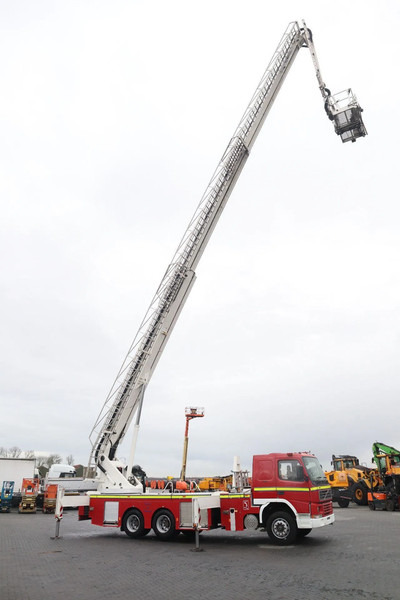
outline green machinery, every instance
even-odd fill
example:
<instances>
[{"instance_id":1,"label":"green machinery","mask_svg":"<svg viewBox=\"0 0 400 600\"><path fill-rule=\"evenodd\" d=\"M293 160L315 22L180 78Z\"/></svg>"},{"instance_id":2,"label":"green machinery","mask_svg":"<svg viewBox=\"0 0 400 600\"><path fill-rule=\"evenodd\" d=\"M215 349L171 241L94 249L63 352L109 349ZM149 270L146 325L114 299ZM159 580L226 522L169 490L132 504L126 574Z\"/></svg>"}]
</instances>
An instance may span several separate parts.
<instances>
[{"instance_id":1,"label":"green machinery","mask_svg":"<svg viewBox=\"0 0 400 600\"><path fill-rule=\"evenodd\" d=\"M399 507L400 493L400 451L393 447L379 442L375 442L372 447L373 455L372 461L375 462L381 482L379 489L379 495L371 492L368 496L368 501L369 507L373 510L378 507L385 508L392 511Z\"/></svg>"}]
</instances>

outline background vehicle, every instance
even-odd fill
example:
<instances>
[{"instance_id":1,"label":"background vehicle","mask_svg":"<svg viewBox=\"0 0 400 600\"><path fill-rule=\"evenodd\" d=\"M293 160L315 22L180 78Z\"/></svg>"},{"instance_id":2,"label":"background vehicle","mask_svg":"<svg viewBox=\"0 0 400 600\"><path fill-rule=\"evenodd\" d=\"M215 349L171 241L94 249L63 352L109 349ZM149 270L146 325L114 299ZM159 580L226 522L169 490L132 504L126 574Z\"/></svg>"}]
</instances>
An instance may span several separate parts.
<instances>
[{"instance_id":1,"label":"background vehicle","mask_svg":"<svg viewBox=\"0 0 400 600\"><path fill-rule=\"evenodd\" d=\"M379 495L370 492L368 499L368 504L373 511L377 506L384 506L387 510L392 511L399 507L400 491L400 451L393 447L379 442L375 442L372 447L373 453L373 460L377 466L378 471L381 483L378 489Z\"/></svg>"},{"instance_id":2,"label":"background vehicle","mask_svg":"<svg viewBox=\"0 0 400 600\"><path fill-rule=\"evenodd\" d=\"M0 458L0 486L3 482L10 481L14 481L13 493L11 502L12 506L17 507L21 501L22 495L23 479L33 479L38 476L35 459L13 458Z\"/></svg>"},{"instance_id":3,"label":"background vehicle","mask_svg":"<svg viewBox=\"0 0 400 600\"><path fill-rule=\"evenodd\" d=\"M337 471L333 470L331 471L326 471L325 475L331 487L332 491L332 498L333 502L337 502L341 508L347 508L352 498L351 497L350 487L351 487L347 473L344 471Z\"/></svg>"},{"instance_id":4,"label":"background vehicle","mask_svg":"<svg viewBox=\"0 0 400 600\"><path fill-rule=\"evenodd\" d=\"M42 511L45 513L54 513L55 511L58 486L55 484L48 484L45 489L43 496L43 502Z\"/></svg>"},{"instance_id":5,"label":"background vehicle","mask_svg":"<svg viewBox=\"0 0 400 600\"><path fill-rule=\"evenodd\" d=\"M42 490L45 494L49 486L62 486L67 492L82 492L97 489L97 483L95 479L76 477L76 470L74 466L62 464L53 464L43 480Z\"/></svg>"},{"instance_id":6,"label":"background vehicle","mask_svg":"<svg viewBox=\"0 0 400 600\"><path fill-rule=\"evenodd\" d=\"M380 484L380 480L377 470L359 464L359 460L356 456L348 455L332 455L332 462L333 470L325 473L329 482L332 487L333 496L333 500L338 502L339 506L346 508L351 500L360 505L368 505L368 491L377 489Z\"/></svg>"},{"instance_id":7,"label":"background vehicle","mask_svg":"<svg viewBox=\"0 0 400 600\"><path fill-rule=\"evenodd\" d=\"M37 498L39 490L39 478L30 479L32 478L24 478L22 485L21 494L21 500L19 504L19 513L36 513L36 506Z\"/></svg>"},{"instance_id":8,"label":"background vehicle","mask_svg":"<svg viewBox=\"0 0 400 600\"><path fill-rule=\"evenodd\" d=\"M0 512L9 512L12 504L13 493L14 487L14 481L3 481L2 486L0 500Z\"/></svg>"},{"instance_id":9,"label":"background vehicle","mask_svg":"<svg viewBox=\"0 0 400 600\"><path fill-rule=\"evenodd\" d=\"M24 478L34 478L36 474L36 463L35 459L9 458L0 458L0 482L7 481L14 481L14 493L20 496L22 488L22 483Z\"/></svg>"},{"instance_id":10,"label":"background vehicle","mask_svg":"<svg viewBox=\"0 0 400 600\"><path fill-rule=\"evenodd\" d=\"M67 478L76 477L76 470L74 466L67 464L53 464L48 471L47 475L49 479L58 478Z\"/></svg>"}]
</instances>

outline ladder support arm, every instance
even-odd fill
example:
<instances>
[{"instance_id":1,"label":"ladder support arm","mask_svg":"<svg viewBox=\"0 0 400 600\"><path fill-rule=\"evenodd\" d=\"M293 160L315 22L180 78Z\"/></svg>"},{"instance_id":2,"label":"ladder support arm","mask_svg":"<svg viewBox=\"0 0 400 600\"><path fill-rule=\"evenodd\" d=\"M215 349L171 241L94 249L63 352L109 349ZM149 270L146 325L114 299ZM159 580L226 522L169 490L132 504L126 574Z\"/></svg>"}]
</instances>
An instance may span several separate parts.
<instances>
[{"instance_id":1,"label":"ladder support arm","mask_svg":"<svg viewBox=\"0 0 400 600\"><path fill-rule=\"evenodd\" d=\"M321 92L327 104L329 117L336 120L334 102L322 79L310 30L294 22L289 24L278 46L211 179L152 301L100 413L91 434L92 449L89 466L98 466L102 472L105 485L121 485L119 467L115 465L117 449L142 401L144 387L148 384L195 280L195 270L248 157L252 147L287 75L301 47L309 46Z\"/></svg>"}]
</instances>

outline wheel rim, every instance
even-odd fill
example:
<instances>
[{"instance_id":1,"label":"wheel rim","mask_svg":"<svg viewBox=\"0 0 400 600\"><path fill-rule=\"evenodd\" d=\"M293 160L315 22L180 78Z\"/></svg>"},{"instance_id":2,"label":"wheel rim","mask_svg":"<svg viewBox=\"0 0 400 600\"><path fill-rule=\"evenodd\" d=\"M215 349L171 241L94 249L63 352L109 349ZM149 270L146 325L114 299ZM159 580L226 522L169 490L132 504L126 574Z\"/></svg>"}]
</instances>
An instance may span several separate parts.
<instances>
[{"instance_id":1,"label":"wheel rim","mask_svg":"<svg viewBox=\"0 0 400 600\"><path fill-rule=\"evenodd\" d=\"M357 489L355 493L355 495L358 500L362 500L363 496L363 491L361 489Z\"/></svg>"},{"instance_id":2,"label":"wheel rim","mask_svg":"<svg viewBox=\"0 0 400 600\"><path fill-rule=\"evenodd\" d=\"M271 529L275 537L282 540L286 539L289 536L290 532L290 526L288 522L283 518L278 518L273 521Z\"/></svg>"},{"instance_id":3,"label":"wheel rim","mask_svg":"<svg viewBox=\"0 0 400 600\"><path fill-rule=\"evenodd\" d=\"M139 515L134 514L129 516L126 522L126 526L129 532L134 533L135 533L139 530L140 524L140 520L138 516Z\"/></svg>"},{"instance_id":4,"label":"wheel rim","mask_svg":"<svg viewBox=\"0 0 400 600\"><path fill-rule=\"evenodd\" d=\"M168 515L163 514L158 517L156 521L156 526L158 530L162 533L167 533L170 531L171 527L171 521Z\"/></svg>"}]
</instances>

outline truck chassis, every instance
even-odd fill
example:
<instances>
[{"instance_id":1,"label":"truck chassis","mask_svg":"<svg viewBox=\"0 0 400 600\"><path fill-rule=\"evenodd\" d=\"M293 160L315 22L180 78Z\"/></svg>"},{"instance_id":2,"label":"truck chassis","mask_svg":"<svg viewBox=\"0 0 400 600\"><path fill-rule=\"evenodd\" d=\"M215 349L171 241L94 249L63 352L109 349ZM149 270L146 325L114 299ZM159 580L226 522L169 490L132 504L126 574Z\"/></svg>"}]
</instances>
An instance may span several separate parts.
<instances>
[{"instance_id":1,"label":"truck chassis","mask_svg":"<svg viewBox=\"0 0 400 600\"><path fill-rule=\"evenodd\" d=\"M304 537L314 529L335 522L329 493L325 502L318 504L319 508L310 513L299 513L290 501L274 498L254 499L250 490L242 493L202 493L184 494L180 493L118 494L92 494L74 499L79 504L79 520L91 520L92 524L104 527L118 527L132 538L141 538L148 534L151 528L160 540L170 540L181 532L186 535L193 535L197 531L205 531L221 528L227 531L260 530L266 531L273 542L280 544L289 544L294 542L297 537Z\"/></svg>"}]
</instances>

